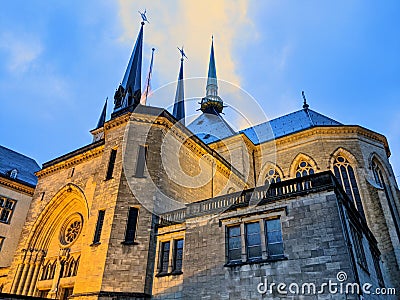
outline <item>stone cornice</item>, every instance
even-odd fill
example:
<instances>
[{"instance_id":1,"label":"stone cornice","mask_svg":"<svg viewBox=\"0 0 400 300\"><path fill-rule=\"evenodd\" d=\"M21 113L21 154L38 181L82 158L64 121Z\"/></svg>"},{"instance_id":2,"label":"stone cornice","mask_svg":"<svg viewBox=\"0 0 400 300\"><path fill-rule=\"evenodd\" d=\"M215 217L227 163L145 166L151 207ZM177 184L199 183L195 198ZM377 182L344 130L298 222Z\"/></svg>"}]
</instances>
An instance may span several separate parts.
<instances>
[{"instance_id":1,"label":"stone cornice","mask_svg":"<svg viewBox=\"0 0 400 300\"><path fill-rule=\"evenodd\" d=\"M280 145L290 144L299 140L317 135L324 135L347 134L345 135L352 134L360 135L374 141L375 141L383 145L386 151L388 157L391 155L388 143L386 137L378 133L372 131L360 126L356 125L343 125L341 126L318 126L303 130L299 132L278 138L273 141L267 141L263 143L257 145L258 147L264 144L274 142L277 146Z\"/></svg>"},{"instance_id":2,"label":"stone cornice","mask_svg":"<svg viewBox=\"0 0 400 300\"><path fill-rule=\"evenodd\" d=\"M76 151L70 153L60 157L55 160L49 162L44 164L42 169L34 174L40 178L46 175L62 169L68 168L72 166L83 162L96 157L100 155L104 152L104 139L97 142L76 150Z\"/></svg>"},{"instance_id":3,"label":"stone cornice","mask_svg":"<svg viewBox=\"0 0 400 300\"><path fill-rule=\"evenodd\" d=\"M25 194L29 196L33 196L35 188L36 187L29 185L21 183L23 182L18 182L14 180L0 175L0 185L4 186L8 188Z\"/></svg>"}]
</instances>

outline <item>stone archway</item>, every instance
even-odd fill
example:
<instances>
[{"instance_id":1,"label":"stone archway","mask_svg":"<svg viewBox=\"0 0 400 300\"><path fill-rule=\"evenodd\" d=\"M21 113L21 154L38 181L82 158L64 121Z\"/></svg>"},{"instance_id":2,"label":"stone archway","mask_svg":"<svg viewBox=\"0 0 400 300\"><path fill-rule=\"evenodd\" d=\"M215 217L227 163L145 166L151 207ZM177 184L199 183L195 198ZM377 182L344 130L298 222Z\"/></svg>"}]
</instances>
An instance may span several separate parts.
<instances>
[{"instance_id":1,"label":"stone archway","mask_svg":"<svg viewBox=\"0 0 400 300\"><path fill-rule=\"evenodd\" d=\"M38 290L40 296L56 299L60 297L60 287L66 286L70 290L74 283L73 278L76 274L81 252L81 233L88 220L88 205L83 191L77 186L73 184L68 184L58 191L52 199L45 207L43 211L30 229L30 233L23 251L21 260L14 278L11 293L31 296L36 295ZM73 267L73 271L68 269Z\"/></svg>"}]
</instances>

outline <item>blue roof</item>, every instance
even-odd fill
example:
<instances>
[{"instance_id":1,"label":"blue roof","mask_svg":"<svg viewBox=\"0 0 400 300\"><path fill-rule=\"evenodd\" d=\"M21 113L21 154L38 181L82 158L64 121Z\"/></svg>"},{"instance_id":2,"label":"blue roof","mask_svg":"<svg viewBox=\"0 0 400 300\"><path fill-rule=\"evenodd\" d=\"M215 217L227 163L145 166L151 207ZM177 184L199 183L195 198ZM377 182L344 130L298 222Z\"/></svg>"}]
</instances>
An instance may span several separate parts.
<instances>
[{"instance_id":1,"label":"blue roof","mask_svg":"<svg viewBox=\"0 0 400 300\"><path fill-rule=\"evenodd\" d=\"M257 144L281 137L310 128L317 126L339 126L343 124L312 110L308 109L304 109L285 115L243 130L239 132L244 134L255 144Z\"/></svg>"},{"instance_id":2,"label":"blue roof","mask_svg":"<svg viewBox=\"0 0 400 300\"><path fill-rule=\"evenodd\" d=\"M24 155L14 151L0 145L0 175L5 177L9 177L12 170L16 169L17 173L16 180L21 181L30 185L36 186L37 182L37 178L34 173L40 170L40 167L35 160Z\"/></svg>"},{"instance_id":3,"label":"blue roof","mask_svg":"<svg viewBox=\"0 0 400 300\"><path fill-rule=\"evenodd\" d=\"M204 143L209 144L216 141L221 140L230 136L237 134L229 125L223 118L220 114L216 114L202 113L198 117L186 127L193 132L197 137L201 139Z\"/></svg>"}]
</instances>

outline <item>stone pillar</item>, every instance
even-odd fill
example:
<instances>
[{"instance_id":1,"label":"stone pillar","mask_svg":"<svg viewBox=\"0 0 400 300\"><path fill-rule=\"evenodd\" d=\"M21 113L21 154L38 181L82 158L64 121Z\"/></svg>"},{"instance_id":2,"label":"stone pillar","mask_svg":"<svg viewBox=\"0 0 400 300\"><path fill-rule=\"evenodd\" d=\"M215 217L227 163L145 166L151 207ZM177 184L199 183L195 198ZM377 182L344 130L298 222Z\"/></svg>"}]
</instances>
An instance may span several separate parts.
<instances>
[{"instance_id":1,"label":"stone pillar","mask_svg":"<svg viewBox=\"0 0 400 300\"><path fill-rule=\"evenodd\" d=\"M13 284L12 285L11 290L11 294L15 294L17 290L18 285L20 281L20 278L22 274L23 268L23 263L22 263L20 264L19 264L17 269Z\"/></svg>"},{"instance_id":2,"label":"stone pillar","mask_svg":"<svg viewBox=\"0 0 400 300\"><path fill-rule=\"evenodd\" d=\"M52 283L52 286L48 294L48 298L52 299L56 299L58 290L58 286L61 274L60 273L61 269L62 271L61 264L61 260L59 259L58 258L57 263L55 273Z\"/></svg>"},{"instance_id":3,"label":"stone pillar","mask_svg":"<svg viewBox=\"0 0 400 300\"><path fill-rule=\"evenodd\" d=\"M37 280L40 270L44 256L44 252L42 251L38 251L36 258L34 270L33 275L28 293L27 295L32 297L35 292L36 284Z\"/></svg>"},{"instance_id":4,"label":"stone pillar","mask_svg":"<svg viewBox=\"0 0 400 300\"><path fill-rule=\"evenodd\" d=\"M30 287L27 294L29 296L33 296L33 294L35 291L37 279L38 275L40 270L41 264L40 262L36 262L35 265L33 274L31 282Z\"/></svg>"},{"instance_id":5,"label":"stone pillar","mask_svg":"<svg viewBox=\"0 0 400 300\"><path fill-rule=\"evenodd\" d=\"M25 260L23 264L23 270L22 275L19 282L17 291L16 293L21 295L25 284L26 279L29 269L29 264L32 256L32 252L30 252L26 257L25 255Z\"/></svg>"},{"instance_id":6,"label":"stone pillar","mask_svg":"<svg viewBox=\"0 0 400 300\"><path fill-rule=\"evenodd\" d=\"M24 286L22 293L22 295L27 295L28 291L29 291L33 274L35 266L34 260L32 258L29 264L27 264L27 274Z\"/></svg>"}]
</instances>

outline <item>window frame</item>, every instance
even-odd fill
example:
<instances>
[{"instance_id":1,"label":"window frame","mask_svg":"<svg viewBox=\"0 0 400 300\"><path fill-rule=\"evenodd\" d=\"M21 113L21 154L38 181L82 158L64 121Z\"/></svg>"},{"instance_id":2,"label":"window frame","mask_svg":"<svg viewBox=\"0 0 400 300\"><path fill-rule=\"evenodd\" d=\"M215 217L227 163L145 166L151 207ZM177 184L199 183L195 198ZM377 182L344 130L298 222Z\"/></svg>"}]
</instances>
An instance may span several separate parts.
<instances>
[{"instance_id":1,"label":"window frame","mask_svg":"<svg viewBox=\"0 0 400 300\"><path fill-rule=\"evenodd\" d=\"M262 220L264 221L265 241L266 245L267 257L270 259L275 259L279 258L284 257L284 245L282 227L282 223L280 219L281 218L271 218L267 219ZM268 233L271 232L280 232L281 241L279 242L272 243L268 241ZM269 245L277 245L275 244L280 244L282 248L282 253L278 254L275 254L271 255L271 251L270 250ZM268 222L271 222L276 220L280 221L279 222L279 231L277 230L268 231Z\"/></svg>"},{"instance_id":2,"label":"window frame","mask_svg":"<svg viewBox=\"0 0 400 300\"><path fill-rule=\"evenodd\" d=\"M262 238L260 221L255 221L253 222L248 222L244 223L245 231L245 241L246 257L247 261L255 261L259 260L263 258L262 253ZM259 239L259 244L251 245L250 244L249 239L249 235L255 235L257 234ZM248 227L252 225L253 224L258 224L258 233L255 233L249 234L249 232ZM255 247L259 247L259 256L251 256L250 258L250 249L253 248L257 248Z\"/></svg>"},{"instance_id":3,"label":"window frame","mask_svg":"<svg viewBox=\"0 0 400 300\"><path fill-rule=\"evenodd\" d=\"M233 263L231 264L242 262L243 243L243 239L242 232L241 224L231 224L233 225L226 226L226 256L228 263ZM234 228L238 228L239 230L239 235L232 236L236 238L239 237L240 242L240 246L241 247L237 248L232 249L234 250L240 249L240 258L238 259L231 259L230 252L233 250L229 248L230 242L230 231Z\"/></svg>"},{"instance_id":4,"label":"window frame","mask_svg":"<svg viewBox=\"0 0 400 300\"><path fill-rule=\"evenodd\" d=\"M135 241L136 239L138 223L139 215L139 208L135 206L130 206L128 211L125 232L124 240L122 243L126 245L132 245L137 244ZM131 211L136 211L136 215L134 220L131 220ZM133 237L127 235L129 231L133 231ZM133 229L129 227L134 227L134 229ZM129 236L129 241L128 239Z\"/></svg>"},{"instance_id":5,"label":"window frame","mask_svg":"<svg viewBox=\"0 0 400 300\"><path fill-rule=\"evenodd\" d=\"M157 256L157 264L156 266L157 274L154 276L159 277L168 276L175 275L175 276L183 274L184 255L185 245L185 240L184 235L180 234L171 237L170 234L166 237L159 239L157 247L158 250L156 254ZM182 250L182 255L181 259L177 259L177 254L178 244L182 240L182 245L181 252ZM164 245L169 243L168 257L166 257ZM177 261L181 260L180 268L181 269L177 268ZM165 262L168 264L165 266Z\"/></svg>"},{"instance_id":6,"label":"window frame","mask_svg":"<svg viewBox=\"0 0 400 300\"><path fill-rule=\"evenodd\" d=\"M0 206L0 223L6 224L10 224L18 201L4 196L0 196L0 201L1 199ZM12 203L11 208L6 204L11 203ZM6 216L5 220L3 220L3 216L5 215L6 215ZM7 216L6 213L7 213L8 213Z\"/></svg>"},{"instance_id":7,"label":"window frame","mask_svg":"<svg viewBox=\"0 0 400 300\"><path fill-rule=\"evenodd\" d=\"M173 246L172 253L173 257L172 270L172 274L180 274L182 273L183 265L183 261L184 247L185 247L183 238L179 238L181 239L174 239L173 242ZM178 249L181 249L182 253L180 258L178 260L177 255ZM182 242L182 247L180 248L178 248L178 244L181 240ZM180 268L177 267L177 261L180 261Z\"/></svg>"},{"instance_id":8,"label":"window frame","mask_svg":"<svg viewBox=\"0 0 400 300\"><path fill-rule=\"evenodd\" d=\"M92 245L96 245L102 243L100 242L101 238L102 230L103 229L105 216L106 210L104 209L100 209L102 210L98 210L98 215L97 219L96 224L94 235Z\"/></svg>"},{"instance_id":9,"label":"window frame","mask_svg":"<svg viewBox=\"0 0 400 300\"><path fill-rule=\"evenodd\" d=\"M165 241L160 242L159 247L159 256L158 271L158 275L165 275L169 274L170 263L171 247L171 241L169 240ZM166 251L167 253L168 252L167 258L166 261L166 266L165 264L165 260L164 260ZM164 246L168 244L169 245L168 250L168 251L165 250Z\"/></svg>"},{"instance_id":10,"label":"window frame","mask_svg":"<svg viewBox=\"0 0 400 300\"><path fill-rule=\"evenodd\" d=\"M251 216L243 218L236 217L226 220L222 220L225 228L225 244L226 262L225 266L229 267L230 266L240 265L256 263L274 261L289 259L285 255L284 241L283 237L282 216L286 216L286 207L282 207L268 213L260 215ZM281 255L268 255L268 245L266 227L266 221L275 220L275 219L279 220L280 230L282 241L279 243L282 244L283 252ZM258 222L260 225L261 253L261 257L255 258L249 258L248 256L246 235L245 228L246 224L254 223ZM240 230L241 244L241 259L231 260L229 250L229 232L230 228L239 226Z\"/></svg>"},{"instance_id":11,"label":"window frame","mask_svg":"<svg viewBox=\"0 0 400 300\"><path fill-rule=\"evenodd\" d=\"M109 180L113 178L113 176L115 165L117 154L117 148L112 148L114 149L111 149L108 162L108 165L107 169L106 176L105 180Z\"/></svg>"}]
</instances>

